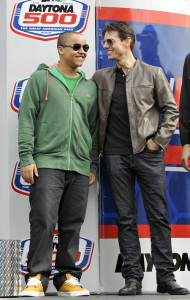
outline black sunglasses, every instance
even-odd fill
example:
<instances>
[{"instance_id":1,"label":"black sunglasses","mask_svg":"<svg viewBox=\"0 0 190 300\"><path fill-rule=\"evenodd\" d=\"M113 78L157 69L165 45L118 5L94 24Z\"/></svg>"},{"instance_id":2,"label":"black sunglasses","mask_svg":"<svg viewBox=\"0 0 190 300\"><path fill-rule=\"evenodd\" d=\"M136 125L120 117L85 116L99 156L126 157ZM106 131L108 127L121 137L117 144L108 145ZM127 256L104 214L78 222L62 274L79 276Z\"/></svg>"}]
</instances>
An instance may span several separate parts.
<instances>
[{"instance_id":1,"label":"black sunglasses","mask_svg":"<svg viewBox=\"0 0 190 300\"><path fill-rule=\"evenodd\" d=\"M87 44L82 45L77 43L76 44L70 45L61 45L59 46L65 47L69 47L73 48L74 51L77 51L81 49L81 46L86 53L89 49L89 45Z\"/></svg>"}]
</instances>

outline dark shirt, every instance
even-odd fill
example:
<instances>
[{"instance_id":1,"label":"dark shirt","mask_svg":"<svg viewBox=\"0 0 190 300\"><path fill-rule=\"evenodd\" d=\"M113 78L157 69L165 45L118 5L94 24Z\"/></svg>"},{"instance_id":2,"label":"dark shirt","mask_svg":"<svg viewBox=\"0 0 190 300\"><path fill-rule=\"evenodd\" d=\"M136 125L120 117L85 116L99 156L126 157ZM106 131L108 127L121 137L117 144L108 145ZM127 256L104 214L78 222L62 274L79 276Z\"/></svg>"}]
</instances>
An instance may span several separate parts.
<instances>
[{"instance_id":1,"label":"dark shirt","mask_svg":"<svg viewBox=\"0 0 190 300\"><path fill-rule=\"evenodd\" d=\"M114 91L112 96L109 114L107 127L104 148L104 153L107 154L127 155L133 153L131 140L129 120L127 104L126 91L126 77L122 69L116 68L116 78Z\"/></svg>"}]
</instances>

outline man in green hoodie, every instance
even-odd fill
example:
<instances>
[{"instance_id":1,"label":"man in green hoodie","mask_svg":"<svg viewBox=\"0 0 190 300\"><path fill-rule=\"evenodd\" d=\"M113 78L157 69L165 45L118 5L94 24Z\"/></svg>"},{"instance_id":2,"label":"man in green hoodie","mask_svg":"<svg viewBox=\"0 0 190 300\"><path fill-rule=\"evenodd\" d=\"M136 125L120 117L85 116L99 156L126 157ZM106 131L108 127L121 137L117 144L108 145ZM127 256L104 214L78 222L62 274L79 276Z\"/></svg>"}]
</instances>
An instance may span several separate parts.
<instances>
[{"instance_id":1,"label":"man in green hoodie","mask_svg":"<svg viewBox=\"0 0 190 300\"><path fill-rule=\"evenodd\" d=\"M54 278L54 284L60 297L67 295L74 296L89 295L89 291L81 286L79 282L83 271L75 265L78 253L80 229L85 217L89 186L94 183L98 160L98 145L97 136L98 132L97 113L97 96L96 85L91 80L87 80L84 73L78 69L86 58L89 47L83 35L75 32L64 32L59 36L57 45L60 58L59 70L49 68L45 65L40 65L37 71L32 74L24 91L19 111L19 154L21 166L21 175L26 182L31 184L30 201L30 244L28 260L28 273L25 278L28 286L23 290L22 296L43 296L47 289L51 270L53 242L53 236L56 224L58 222L58 244L55 268L59 272Z\"/></svg>"}]
</instances>

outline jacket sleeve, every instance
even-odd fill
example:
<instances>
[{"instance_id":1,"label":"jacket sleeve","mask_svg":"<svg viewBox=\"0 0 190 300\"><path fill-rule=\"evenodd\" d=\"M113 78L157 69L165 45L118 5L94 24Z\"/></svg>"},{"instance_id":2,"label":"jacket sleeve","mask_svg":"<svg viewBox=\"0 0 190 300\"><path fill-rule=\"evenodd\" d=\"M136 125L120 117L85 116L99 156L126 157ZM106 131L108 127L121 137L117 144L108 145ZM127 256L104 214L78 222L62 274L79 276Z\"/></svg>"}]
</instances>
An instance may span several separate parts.
<instances>
[{"instance_id":1,"label":"jacket sleeve","mask_svg":"<svg viewBox=\"0 0 190 300\"><path fill-rule=\"evenodd\" d=\"M179 117L179 111L176 102L169 84L167 79L164 74L162 69L158 67L158 71L156 75L154 84L155 88L155 96L161 115L162 113L161 118L159 126L156 134L153 138L154 141L163 149L165 149L169 143L178 123Z\"/></svg>"},{"instance_id":2,"label":"jacket sleeve","mask_svg":"<svg viewBox=\"0 0 190 300\"><path fill-rule=\"evenodd\" d=\"M31 164L35 163L33 158L34 142L34 135L35 123L38 115L39 107L39 99L38 86L37 81L34 75L32 75L29 80L25 88L19 109L18 117L19 117L18 140L18 150L20 159L21 167Z\"/></svg>"},{"instance_id":3,"label":"jacket sleeve","mask_svg":"<svg viewBox=\"0 0 190 300\"><path fill-rule=\"evenodd\" d=\"M181 91L180 102L180 119L179 124L180 134L180 138L182 146L186 144L190 144L190 53L189 53L186 58L184 63L183 72L183 78Z\"/></svg>"},{"instance_id":4,"label":"jacket sleeve","mask_svg":"<svg viewBox=\"0 0 190 300\"><path fill-rule=\"evenodd\" d=\"M92 149L90 153L91 162L90 171L91 172L96 175L96 173L98 165L99 158L98 155L98 110L97 95L97 91L95 86L95 99L92 107L88 117L90 129L90 133L92 138Z\"/></svg>"}]
</instances>

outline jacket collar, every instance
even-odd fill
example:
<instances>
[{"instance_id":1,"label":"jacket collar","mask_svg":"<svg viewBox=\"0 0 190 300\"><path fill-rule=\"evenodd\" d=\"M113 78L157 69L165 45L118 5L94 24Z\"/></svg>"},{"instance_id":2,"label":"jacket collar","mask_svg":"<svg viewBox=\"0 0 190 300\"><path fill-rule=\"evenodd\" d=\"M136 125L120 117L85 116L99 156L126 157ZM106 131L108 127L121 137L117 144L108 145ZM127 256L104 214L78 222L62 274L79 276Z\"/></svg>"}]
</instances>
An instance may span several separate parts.
<instances>
[{"instance_id":1,"label":"jacket collar","mask_svg":"<svg viewBox=\"0 0 190 300\"><path fill-rule=\"evenodd\" d=\"M139 66L140 61L137 57L136 60L136 62L134 66L130 68L127 69L132 70L136 68L137 68L138 64ZM112 67L111 67L113 72L116 72L117 67L118 69L117 64L116 64Z\"/></svg>"}]
</instances>

